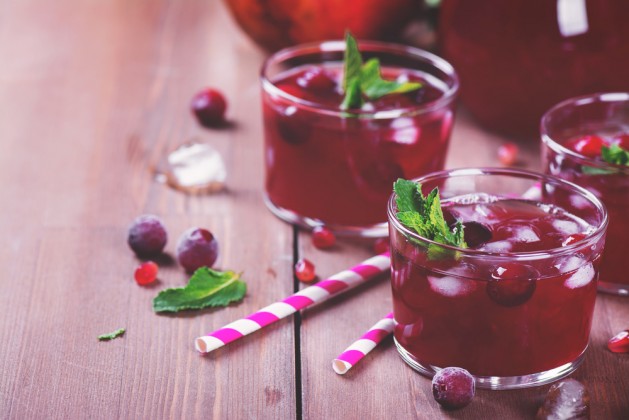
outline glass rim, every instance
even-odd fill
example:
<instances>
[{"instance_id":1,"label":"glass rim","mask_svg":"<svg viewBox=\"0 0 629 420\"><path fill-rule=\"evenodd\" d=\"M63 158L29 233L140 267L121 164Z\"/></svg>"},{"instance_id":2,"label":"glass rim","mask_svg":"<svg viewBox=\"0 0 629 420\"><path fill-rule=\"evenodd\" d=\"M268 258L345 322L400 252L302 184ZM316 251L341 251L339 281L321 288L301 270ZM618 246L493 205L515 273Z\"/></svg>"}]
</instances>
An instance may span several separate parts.
<instances>
[{"instance_id":1,"label":"glass rim","mask_svg":"<svg viewBox=\"0 0 629 420\"><path fill-rule=\"evenodd\" d=\"M563 109L596 103L629 102L629 92L604 92L570 98L558 103L546 111L542 117L540 123L540 131L542 143L558 154L568 155L580 163L589 166L617 173L629 174L629 166L618 165L594 159L581 154L566 147L554 139L549 133L549 120L553 114Z\"/></svg>"},{"instance_id":2,"label":"glass rim","mask_svg":"<svg viewBox=\"0 0 629 420\"><path fill-rule=\"evenodd\" d=\"M405 117L421 114L444 108L451 104L456 97L460 84L459 77L454 68L448 61L430 52L414 47L396 43L373 41L357 41L361 52L380 52L404 55L419 59L443 72L447 79L452 81L452 86L448 86L448 88L441 97L435 100L415 106L383 111L345 110L322 105L296 97L278 88L267 76L267 72L271 64L278 63L297 56L310 53L341 52L345 50L345 42L341 40L331 40L329 41L307 43L281 49L265 59L260 70L260 79L264 91L293 103L304 109L321 114L342 118L346 118L350 116L366 119L378 120Z\"/></svg>"},{"instance_id":3,"label":"glass rim","mask_svg":"<svg viewBox=\"0 0 629 420\"><path fill-rule=\"evenodd\" d=\"M598 240L605 232L608 225L608 212L603 203L593 194L586 189L573 183L551 175L543 174L528 170L520 169L484 167L476 168L460 168L433 172L411 180L422 183L428 180L463 176L486 175L504 175L540 181L548 181L552 183L562 185L586 198L602 214L602 220L592 233L588 234L583 240L565 246L536 251L516 252L491 252L453 246L440 243L424 237L402 225L395 215L396 204L395 199L396 195L392 192L387 205L387 213L389 225L407 236L438 247L456 252L469 257L490 257L495 260L509 260L518 259L531 261L557 257L563 254L571 254L578 250L591 245Z\"/></svg>"}]
</instances>

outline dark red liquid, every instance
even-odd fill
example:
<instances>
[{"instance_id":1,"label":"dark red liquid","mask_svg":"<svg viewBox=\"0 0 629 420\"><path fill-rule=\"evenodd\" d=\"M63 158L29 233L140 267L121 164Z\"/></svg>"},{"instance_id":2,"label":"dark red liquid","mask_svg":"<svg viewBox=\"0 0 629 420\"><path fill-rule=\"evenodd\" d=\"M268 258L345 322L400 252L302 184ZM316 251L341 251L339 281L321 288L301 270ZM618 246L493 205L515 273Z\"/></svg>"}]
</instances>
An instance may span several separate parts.
<instances>
[{"instance_id":1,"label":"dark red liquid","mask_svg":"<svg viewBox=\"0 0 629 420\"><path fill-rule=\"evenodd\" d=\"M440 26L443 54L453 65L461 77L461 99L479 121L490 128L507 133L537 133L540 119L545 111L555 104L570 97L597 92L629 90L629 81L626 70L629 66L629 26L626 22L629 15L629 3L625 0L574 0L570 1L524 0L480 0L474 1L444 0L442 4Z\"/></svg>"},{"instance_id":2,"label":"dark red liquid","mask_svg":"<svg viewBox=\"0 0 629 420\"><path fill-rule=\"evenodd\" d=\"M626 273L626 262L629 239L629 168L615 170L611 169L611 173L597 172L598 167L593 169L583 162L563 153L558 153L546 146L544 149L547 172L586 188L599 198L607 206L609 221L605 248L600 271L600 278L602 282L626 286L625 290L629 291L629 277ZM581 155L582 149L578 145L584 136L579 136L568 141L563 145ZM628 147L622 141L623 136L617 135L600 136L604 144L616 143L624 147ZM601 161L601 157L593 157L597 161Z\"/></svg>"},{"instance_id":3,"label":"dark red liquid","mask_svg":"<svg viewBox=\"0 0 629 420\"><path fill-rule=\"evenodd\" d=\"M420 365L441 367L460 366L479 376L520 376L543 372L575 361L587 347L596 293L596 276L599 258L588 245L572 253L538 260L496 259L486 255L436 259L428 257L426 249L411 242L396 229L391 229L392 257L392 283L394 316L397 323L394 334L397 341ZM445 205L449 212L464 222L473 221L483 223L492 232L492 238L475 249L496 252L542 251L559 247L570 236L589 232L593 228L583 221L555 207L536 206L533 202L507 199L503 201Z\"/></svg>"},{"instance_id":4,"label":"dark red liquid","mask_svg":"<svg viewBox=\"0 0 629 420\"><path fill-rule=\"evenodd\" d=\"M265 135L266 193L272 204L301 216L319 220L329 225L350 226L369 226L386 221L386 204L394 181L401 177L409 179L443 168L454 113L449 105L416 112L419 107L425 108L444 95L445 86L434 84L421 73L396 69L383 70L384 77L391 80L403 74L410 80L423 82L424 87L418 91L405 94L388 95L367 105L371 111L408 109L408 116L397 118L369 118L343 117L338 114L343 98L339 85L341 69L337 67L325 67L334 83L319 83L311 89L299 85L305 73L314 67L310 66L278 76L273 82L278 88L310 104L306 107L267 93L263 93L263 106ZM333 111L332 115L324 113L326 109Z\"/></svg>"}]
</instances>

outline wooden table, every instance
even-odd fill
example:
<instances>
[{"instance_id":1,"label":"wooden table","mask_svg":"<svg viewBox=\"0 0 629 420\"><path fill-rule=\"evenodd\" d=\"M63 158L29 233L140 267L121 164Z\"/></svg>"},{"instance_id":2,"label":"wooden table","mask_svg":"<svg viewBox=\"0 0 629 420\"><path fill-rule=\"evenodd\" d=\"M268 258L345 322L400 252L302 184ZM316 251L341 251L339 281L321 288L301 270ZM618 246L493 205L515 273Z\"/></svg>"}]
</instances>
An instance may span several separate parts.
<instances>
[{"instance_id":1,"label":"wooden table","mask_svg":"<svg viewBox=\"0 0 629 420\"><path fill-rule=\"evenodd\" d=\"M236 27L221 2L214 0L156 1L57 1L13 0L0 5L0 238L0 418L269 418L532 418L548 387L506 392L480 391L471 405L461 411L445 412L433 401L429 381L403 364L389 338L343 378L332 371L330 361L392 307L388 279L384 278L201 358L193 348L193 339L294 292L292 264L299 255L314 261L322 278L361 261L372 254L369 246L343 240L333 252L314 250L308 235L276 219L263 205L262 133L257 75L264 56ZM171 236L166 251L172 256L178 234L192 225L210 228L220 240L221 252L218 266L243 271L250 290L243 302L226 308L168 316L154 315L150 303L160 288L185 285L186 275L175 264L163 267L156 287L140 288L131 277L138 262L125 244L128 223L141 213L155 213L164 219ZM625 298L599 295L590 347L584 364L574 375L591 390L593 419L629 418L629 356L611 354L604 346L609 336L629 326L629 301ZM224 156L229 169L228 190L220 194L191 197L154 182L151 169L166 151L195 136L212 143ZM504 140L478 128L463 112L456 123L448 166L497 165L496 148ZM199 127L187 108L192 95L206 84L218 87L227 95L232 129L208 130ZM521 144L525 167L540 169L536 140ZM95 336L126 326L124 338L99 343Z\"/></svg>"}]
</instances>

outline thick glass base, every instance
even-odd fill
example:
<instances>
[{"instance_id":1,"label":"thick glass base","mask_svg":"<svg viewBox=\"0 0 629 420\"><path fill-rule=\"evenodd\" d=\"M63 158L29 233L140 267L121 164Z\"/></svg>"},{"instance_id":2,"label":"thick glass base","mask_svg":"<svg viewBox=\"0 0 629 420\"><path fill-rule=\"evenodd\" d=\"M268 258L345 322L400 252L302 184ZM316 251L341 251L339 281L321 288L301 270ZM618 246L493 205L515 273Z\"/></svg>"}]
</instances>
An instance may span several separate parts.
<instances>
[{"instance_id":1,"label":"thick glass base","mask_svg":"<svg viewBox=\"0 0 629 420\"><path fill-rule=\"evenodd\" d=\"M598 290L605 293L614 294L622 296L629 296L629 284L622 284L603 282L599 280L598 285Z\"/></svg>"},{"instance_id":2,"label":"thick glass base","mask_svg":"<svg viewBox=\"0 0 629 420\"><path fill-rule=\"evenodd\" d=\"M550 370L542 372L520 376L498 377L500 376L477 376L473 375L476 381L476 387L485 389L504 390L533 387L549 383L565 377L577 369L583 361L586 348L574 361ZM442 368L429 365L424 365L420 363L409 353L394 339L397 348L402 358L407 364L420 373L426 376L431 377Z\"/></svg>"},{"instance_id":3,"label":"thick glass base","mask_svg":"<svg viewBox=\"0 0 629 420\"><path fill-rule=\"evenodd\" d=\"M265 193L264 198L265 204L275 216L287 222L310 230L317 226L324 225L333 231L336 235L348 237L376 238L388 236L388 226L386 222L365 226L351 226L330 224L318 219L311 218L302 216L292 211L275 205Z\"/></svg>"}]
</instances>

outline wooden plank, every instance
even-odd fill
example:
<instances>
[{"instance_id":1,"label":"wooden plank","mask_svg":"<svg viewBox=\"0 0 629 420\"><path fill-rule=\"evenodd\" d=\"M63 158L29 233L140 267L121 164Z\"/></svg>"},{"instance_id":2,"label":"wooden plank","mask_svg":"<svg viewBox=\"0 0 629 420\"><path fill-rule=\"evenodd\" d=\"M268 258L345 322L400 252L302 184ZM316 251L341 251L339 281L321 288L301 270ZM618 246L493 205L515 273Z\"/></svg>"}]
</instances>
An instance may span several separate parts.
<instances>
[{"instance_id":1,"label":"wooden plank","mask_svg":"<svg viewBox=\"0 0 629 420\"><path fill-rule=\"evenodd\" d=\"M264 55L235 29L221 1L156 2L58 2L47 5L24 1L3 4L0 47L4 65L0 69L0 171L2 212L0 233L10 241L0 251L0 330L5 339L0 342L0 418L253 418L293 418L296 406L293 322L287 320L204 358L193 349L193 339L292 292L292 228L275 219L262 205L261 125L257 73ZM159 285L143 289L134 283L131 275L138 262L125 244L127 226L135 216L146 211L162 216L171 236L166 250L172 257L178 235L189 226L209 227L219 239L221 250L218 266L242 271L249 287L246 300L229 308L160 317L151 310L151 300L160 288L185 285L186 275L174 264L161 268ZM211 142L224 156L229 172L228 191L214 196L187 196L155 183L150 169L164 152L193 136ZM208 130L199 127L187 108L192 95L206 84L219 87L230 101L228 114L236 129ZM96 335L126 326L125 337L106 343L97 342Z\"/></svg>"}]
</instances>

